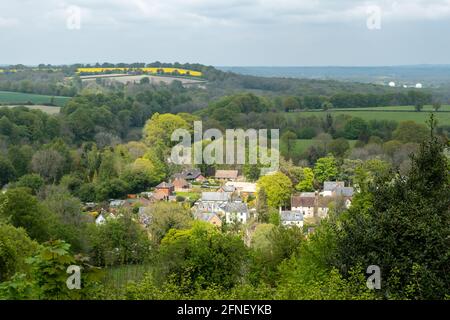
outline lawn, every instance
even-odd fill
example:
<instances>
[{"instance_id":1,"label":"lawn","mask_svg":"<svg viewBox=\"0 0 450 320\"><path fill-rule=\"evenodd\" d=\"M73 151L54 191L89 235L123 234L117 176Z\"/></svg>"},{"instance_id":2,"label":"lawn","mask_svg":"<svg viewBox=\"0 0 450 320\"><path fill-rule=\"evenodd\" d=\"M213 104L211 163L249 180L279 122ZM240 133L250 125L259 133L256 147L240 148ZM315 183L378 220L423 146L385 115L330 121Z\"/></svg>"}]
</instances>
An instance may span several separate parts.
<instances>
[{"instance_id":1,"label":"lawn","mask_svg":"<svg viewBox=\"0 0 450 320\"><path fill-rule=\"evenodd\" d=\"M182 192L178 191L174 193L178 196L180 196L191 199L192 200L196 200L200 198L200 194L196 192Z\"/></svg>"},{"instance_id":2,"label":"lawn","mask_svg":"<svg viewBox=\"0 0 450 320\"><path fill-rule=\"evenodd\" d=\"M30 103L40 105L46 104L50 104L53 96L45 95L32 94L26 93L14 92L0 91L0 104L10 104L14 105L21 104L26 104ZM58 106L63 106L67 101L71 99L70 97L54 96L54 103Z\"/></svg>"}]
</instances>

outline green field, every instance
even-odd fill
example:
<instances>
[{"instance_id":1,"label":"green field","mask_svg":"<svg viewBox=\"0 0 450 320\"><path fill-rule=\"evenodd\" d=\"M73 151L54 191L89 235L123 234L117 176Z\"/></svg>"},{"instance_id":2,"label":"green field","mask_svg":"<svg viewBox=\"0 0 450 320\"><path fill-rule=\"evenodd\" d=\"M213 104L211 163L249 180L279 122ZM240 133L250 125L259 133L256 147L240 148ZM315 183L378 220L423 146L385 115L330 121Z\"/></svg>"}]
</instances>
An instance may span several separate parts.
<instances>
[{"instance_id":1,"label":"green field","mask_svg":"<svg viewBox=\"0 0 450 320\"><path fill-rule=\"evenodd\" d=\"M53 106L37 105L26 105L23 107L33 110L39 110L48 114L58 114L60 111L61 107L57 106ZM8 105L4 106L0 105L0 107L6 107L11 108L20 107L23 105Z\"/></svg>"},{"instance_id":2,"label":"green field","mask_svg":"<svg viewBox=\"0 0 450 320\"><path fill-rule=\"evenodd\" d=\"M344 111L359 111L363 110L380 111L410 111L415 112L415 107L413 106L388 106L384 107L364 108L341 108L337 110ZM450 111L450 105L442 105L438 112L443 111ZM433 107L431 105L427 105L423 107L422 111L434 111Z\"/></svg>"},{"instance_id":3,"label":"green field","mask_svg":"<svg viewBox=\"0 0 450 320\"><path fill-rule=\"evenodd\" d=\"M30 94L26 93L12 92L0 91L0 104L5 104L3 105L10 104L15 105L22 104L26 104L30 103L40 105L46 104L50 104L53 96L44 95ZM54 96L54 103L58 106L63 106L67 101L71 99L70 97Z\"/></svg>"},{"instance_id":4,"label":"green field","mask_svg":"<svg viewBox=\"0 0 450 320\"><path fill-rule=\"evenodd\" d=\"M411 120L420 123L426 123L430 116L430 112L426 111L419 112L413 111L412 107L397 107L383 107L371 109L337 109L328 111L333 115L348 115L361 118L367 121L374 120L393 120L398 122ZM298 116L299 113L303 117L315 116L324 117L328 113L323 111L304 111L296 113L287 113L287 116ZM450 125L450 112L436 112L435 116L439 124L444 125ZM450 111L450 106L443 106L442 111L446 110ZM408 110L412 110L409 113Z\"/></svg>"}]
</instances>

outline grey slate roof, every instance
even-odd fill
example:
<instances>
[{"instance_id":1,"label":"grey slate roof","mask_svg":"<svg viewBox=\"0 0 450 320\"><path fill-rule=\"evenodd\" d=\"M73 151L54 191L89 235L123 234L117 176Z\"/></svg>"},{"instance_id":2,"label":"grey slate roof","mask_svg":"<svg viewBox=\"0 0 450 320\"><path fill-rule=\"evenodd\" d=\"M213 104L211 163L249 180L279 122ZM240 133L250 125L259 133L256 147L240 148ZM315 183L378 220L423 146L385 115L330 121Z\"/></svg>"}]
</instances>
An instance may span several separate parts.
<instances>
[{"instance_id":1,"label":"grey slate roof","mask_svg":"<svg viewBox=\"0 0 450 320\"><path fill-rule=\"evenodd\" d=\"M234 186L230 186L224 185L222 188L223 191L226 192L233 192L235 191L235 187Z\"/></svg>"},{"instance_id":2,"label":"grey slate roof","mask_svg":"<svg viewBox=\"0 0 450 320\"><path fill-rule=\"evenodd\" d=\"M354 193L354 188L352 187L344 187L342 188L337 188L335 191L337 195L348 197L352 197Z\"/></svg>"},{"instance_id":3,"label":"grey slate roof","mask_svg":"<svg viewBox=\"0 0 450 320\"><path fill-rule=\"evenodd\" d=\"M192 168L194 169L188 169L184 170L180 173L175 174L174 177L175 178L182 178L188 180L193 180L200 176L201 174L201 173L200 169L196 168Z\"/></svg>"},{"instance_id":4,"label":"grey slate roof","mask_svg":"<svg viewBox=\"0 0 450 320\"><path fill-rule=\"evenodd\" d=\"M335 191L339 186L339 188L343 188L345 186L344 182L340 181L325 181L324 184L324 188L323 186L324 191Z\"/></svg>"},{"instance_id":5,"label":"grey slate roof","mask_svg":"<svg viewBox=\"0 0 450 320\"><path fill-rule=\"evenodd\" d=\"M230 199L230 194L225 192L202 192L201 200L204 201L219 201L217 202L229 201Z\"/></svg>"},{"instance_id":6,"label":"grey slate roof","mask_svg":"<svg viewBox=\"0 0 450 320\"><path fill-rule=\"evenodd\" d=\"M197 213L196 216L197 219L200 220L204 221L209 222L212 217L216 216L216 214L214 213Z\"/></svg>"},{"instance_id":7,"label":"grey slate roof","mask_svg":"<svg viewBox=\"0 0 450 320\"><path fill-rule=\"evenodd\" d=\"M248 213L248 208L246 204L241 202L229 202L220 207L222 208L224 212L228 212L232 213L234 212L241 213Z\"/></svg>"},{"instance_id":8,"label":"grey slate roof","mask_svg":"<svg viewBox=\"0 0 450 320\"><path fill-rule=\"evenodd\" d=\"M316 193L314 192L301 192L300 195L302 197L315 197Z\"/></svg>"}]
</instances>

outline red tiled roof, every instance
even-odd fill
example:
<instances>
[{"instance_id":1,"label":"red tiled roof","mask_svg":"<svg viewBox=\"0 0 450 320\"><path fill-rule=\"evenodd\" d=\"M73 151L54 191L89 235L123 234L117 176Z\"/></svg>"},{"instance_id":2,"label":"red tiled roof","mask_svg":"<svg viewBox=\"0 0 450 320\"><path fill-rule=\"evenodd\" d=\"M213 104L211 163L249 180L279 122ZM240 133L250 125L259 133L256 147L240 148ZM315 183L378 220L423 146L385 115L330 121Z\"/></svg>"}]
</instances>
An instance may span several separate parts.
<instances>
[{"instance_id":1,"label":"red tiled roof","mask_svg":"<svg viewBox=\"0 0 450 320\"><path fill-rule=\"evenodd\" d=\"M314 207L315 199L315 197L296 196L292 196L291 201L291 206L294 207Z\"/></svg>"}]
</instances>

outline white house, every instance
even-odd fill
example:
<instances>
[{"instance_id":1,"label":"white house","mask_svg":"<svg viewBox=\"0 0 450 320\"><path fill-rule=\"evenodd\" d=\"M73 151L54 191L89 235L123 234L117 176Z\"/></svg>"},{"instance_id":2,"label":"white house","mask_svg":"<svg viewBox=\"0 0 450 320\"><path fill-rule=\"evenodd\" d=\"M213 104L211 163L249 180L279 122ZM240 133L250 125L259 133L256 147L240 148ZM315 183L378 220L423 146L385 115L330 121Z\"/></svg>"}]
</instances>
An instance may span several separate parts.
<instances>
[{"instance_id":1,"label":"white house","mask_svg":"<svg viewBox=\"0 0 450 320\"><path fill-rule=\"evenodd\" d=\"M248 208L246 204L241 202L229 202L221 206L221 210L225 215L225 220L227 224L230 223L239 222L245 224L249 218L249 212Z\"/></svg>"},{"instance_id":2,"label":"white house","mask_svg":"<svg viewBox=\"0 0 450 320\"><path fill-rule=\"evenodd\" d=\"M280 209L280 218L282 226L290 227L291 226L303 227L304 224L303 219L303 215L301 212L291 211L281 211Z\"/></svg>"},{"instance_id":3,"label":"white house","mask_svg":"<svg viewBox=\"0 0 450 320\"><path fill-rule=\"evenodd\" d=\"M305 194L295 195L291 197L291 210L297 212L301 212L304 218L310 218L314 217L315 208L316 204L316 197L315 193L309 193Z\"/></svg>"},{"instance_id":4,"label":"white house","mask_svg":"<svg viewBox=\"0 0 450 320\"><path fill-rule=\"evenodd\" d=\"M105 223L106 221L106 219L103 214L99 214L95 220L96 225L100 225Z\"/></svg>"}]
</instances>

